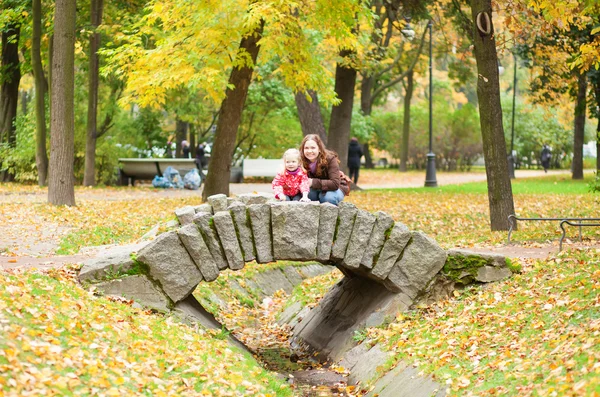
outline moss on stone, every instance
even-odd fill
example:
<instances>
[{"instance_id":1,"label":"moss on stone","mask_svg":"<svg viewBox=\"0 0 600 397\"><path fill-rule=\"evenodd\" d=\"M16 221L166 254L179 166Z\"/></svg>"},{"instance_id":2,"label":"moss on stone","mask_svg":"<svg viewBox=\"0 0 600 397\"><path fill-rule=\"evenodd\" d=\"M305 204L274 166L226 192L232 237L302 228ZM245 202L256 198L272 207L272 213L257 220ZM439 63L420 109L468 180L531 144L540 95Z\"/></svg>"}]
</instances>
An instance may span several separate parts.
<instances>
[{"instance_id":1,"label":"moss on stone","mask_svg":"<svg viewBox=\"0 0 600 397\"><path fill-rule=\"evenodd\" d=\"M448 257L442 270L443 274L455 282L461 284L466 285L474 281L480 267L490 264L488 260L480 256L474 255L470 255L466 256L462 255L453 255Z\"/></svg>"}]
</instances>

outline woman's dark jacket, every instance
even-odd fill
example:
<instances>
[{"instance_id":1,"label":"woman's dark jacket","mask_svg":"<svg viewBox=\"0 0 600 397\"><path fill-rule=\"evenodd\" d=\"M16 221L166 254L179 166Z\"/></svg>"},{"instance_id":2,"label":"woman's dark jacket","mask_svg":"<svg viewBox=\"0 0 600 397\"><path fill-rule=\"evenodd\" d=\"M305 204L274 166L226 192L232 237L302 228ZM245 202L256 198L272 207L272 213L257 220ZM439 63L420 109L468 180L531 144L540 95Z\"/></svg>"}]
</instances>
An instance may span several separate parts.
<instances>
[{"instance_id":1,"label":"woman's dark jacket","mask_svg":"<svg viewBox=\"0 0 600 397\"><path fill-rule=\"evenodd\" d=\"M315 175L309 169L307 173L309 178L312 178L312 183L311 188L316 190L327 191L337 191L340 187L340 176L339 161L337 157L333 155L327 155L327 167L322 168L319 176L317 176L319 169Z\"/></svg>"}]
</instances>

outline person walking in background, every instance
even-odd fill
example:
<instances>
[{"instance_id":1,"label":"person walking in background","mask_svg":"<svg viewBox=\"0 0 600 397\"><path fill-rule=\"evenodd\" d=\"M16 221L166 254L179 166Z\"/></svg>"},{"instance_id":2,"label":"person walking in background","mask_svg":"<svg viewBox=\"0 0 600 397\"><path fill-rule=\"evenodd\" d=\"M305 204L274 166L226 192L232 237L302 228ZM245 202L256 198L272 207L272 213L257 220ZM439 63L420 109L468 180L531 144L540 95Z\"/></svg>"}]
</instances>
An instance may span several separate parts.
<instances>
[{"instance_id":1,"label":"person walking in background","mask_svg":"<svg viewBox=\"0 0 600 397\"><path fill-rule=\"evenodd\" d=\"M176 143L172 134L168 138L166 149L166 153L167 157L175 158L176 156Z\"/></svg>"},{"instance_id":2,"label":"person walking in background","mask_svg":"<svg viewBox=\"0 0 600 397\"><path fill-rule=\"evenodd\" d=\"M544 144L541 152L540 159L545 172L547 173L547 171L550 167L550 163L551 159L552 156L550 147L546 144Z\"/></svg>"},{"instance_id":3,"label":"person walking in background","mask_svg":"<svg viewBox=\"0 0 600 397\"><path fill-rule=\"evenodd\" d=\"M302 165L307 172L310 190L308 196L311 201L328 202L335 205L339 204L349 192L349 187L341 177L341 173L339 167L339 160L336 153L326 149L322 141L318 135L314 134L309 134L304 137L300 146L300 152L302 161Z\"/></svg>"},{"instance_id":4,"label":"person walking in background","mask_svg":"<svg viewBox=\"0 0 600 397\"><path fill-rule=\"evenodd\" d=\"M348 161L349 175L350 179L353 179L354 183L357 184L359 176L359 171L361 163L361 158L363 154L362 150L357 138L353 137L350 141L348 151Z\"/></svg>"},{"instance_id":5,"label":"person walking in background","mask_svg":"<svg viewBox=\"0 0 600 397\"><path fill-rule=\"evenodd\" d=\"M300 154L297 149L288 149L283 156L284 170L277 173L272 183L272 188L275 194L275 198L282 201L297 201L306 202L310 201L308 197L309 190L308 179L307 175L300 165L301 163Z\"/></svg>"},{"instance_id":6,"label":"person walking in background","mask_svg":"<svg viewBox=\"0 0 600 397\"><path fill-rule=\"evenodd\" d=\"M190 147L189 143L187 140L183 140L181 144L182 146L182 157L185 158L191 158Z\"/></svg>"}]
</instances>

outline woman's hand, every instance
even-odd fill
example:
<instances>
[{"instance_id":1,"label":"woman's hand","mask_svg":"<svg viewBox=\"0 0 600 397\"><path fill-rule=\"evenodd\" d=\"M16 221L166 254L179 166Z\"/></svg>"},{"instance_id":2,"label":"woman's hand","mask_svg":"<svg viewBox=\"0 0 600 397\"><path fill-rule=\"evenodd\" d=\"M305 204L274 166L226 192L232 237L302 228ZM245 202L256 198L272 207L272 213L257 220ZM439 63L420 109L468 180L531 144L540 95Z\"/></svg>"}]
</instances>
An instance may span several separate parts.
<instances>
[{"instance_id":1,"label":"woman's hand","mask_svg":"<svg viewBox=\"0 0 600 397\"><path fill-rule=\"evenodd\" d=\"M308 178L308 183L309 187L312 187L312 184L313 178Z\"/></svg>"}]
</instances>

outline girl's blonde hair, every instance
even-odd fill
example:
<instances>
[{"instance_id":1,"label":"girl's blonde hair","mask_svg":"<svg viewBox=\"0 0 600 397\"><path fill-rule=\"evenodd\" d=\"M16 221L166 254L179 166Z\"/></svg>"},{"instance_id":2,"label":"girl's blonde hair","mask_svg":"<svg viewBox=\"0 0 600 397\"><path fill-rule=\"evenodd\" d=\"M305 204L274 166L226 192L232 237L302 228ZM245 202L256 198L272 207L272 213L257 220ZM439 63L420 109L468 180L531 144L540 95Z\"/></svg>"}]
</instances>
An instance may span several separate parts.
<instances>
[{"instance_id":1,"label":"girl's blonde hair","mask_svg":"<svg viewBox=\"0 0 600 397\"><path fill-rule=\"evenodd\" d=\"M299 163L299 166L302 161L300 153L298 149L292 148L285 151L282 158L285 164L286 157L292 156L296 157Z\"/></svg>"}]
</instances>

